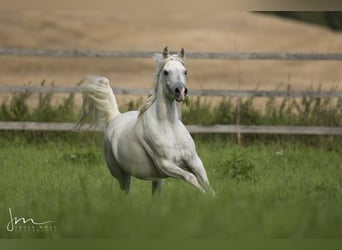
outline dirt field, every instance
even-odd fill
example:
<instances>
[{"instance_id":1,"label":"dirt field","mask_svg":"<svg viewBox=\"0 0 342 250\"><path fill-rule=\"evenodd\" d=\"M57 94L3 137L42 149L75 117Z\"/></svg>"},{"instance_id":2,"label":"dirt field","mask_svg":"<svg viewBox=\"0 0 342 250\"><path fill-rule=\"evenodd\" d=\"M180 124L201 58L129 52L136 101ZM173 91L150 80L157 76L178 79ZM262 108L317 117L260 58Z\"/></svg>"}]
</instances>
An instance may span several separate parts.
<instances>
[{"instance_id":1,"label":"dirt field","mask_svg":"<svg viewBox=\"0 0 342 250\"><path fill-rule=\"evenodd\" d=\"M183 9L169 11L164 8L150 6L142 11L133 11L135 6L122 6L114 12L0 12L0 47L68 49L129 50L160 50L167 44L171 50L178 50L183 46L187 51L250 52L342 52L342 34L319 27L255 13L227 11L223 1L221 6L194 5L191 11ZM301 89L322 84L325 89L335 85L342 89L342 78L341 61L304 61L300 62L286 61L189 60L187 62L189 74L188 84L190 88L225 89L237 89L239 85L243 89L273 89L291 84L294 89ZM103 75L109 78L113 86L150 87L155 64L152 59L106 59L84 58L19 58L1 56L0 61L1 66L0 77L0 85L22 85L30 81L32 85L37 85L44 79L57 85L75 85L84 75L93 74Z\"/></svg>"}]
</instances>

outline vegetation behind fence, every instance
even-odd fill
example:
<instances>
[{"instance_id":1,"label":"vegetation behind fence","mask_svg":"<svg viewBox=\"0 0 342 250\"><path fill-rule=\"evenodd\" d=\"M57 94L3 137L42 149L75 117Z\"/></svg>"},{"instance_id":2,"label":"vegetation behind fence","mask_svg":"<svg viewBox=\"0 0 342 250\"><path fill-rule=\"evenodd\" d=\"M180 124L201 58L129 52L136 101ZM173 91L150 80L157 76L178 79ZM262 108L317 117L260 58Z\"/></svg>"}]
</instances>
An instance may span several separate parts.
<instances>
[{"instance_id":1,"label":"vegetation behind fence","mask_svg":"<svg viewBox=\"0 0 342 250\"><path fill-rule=\"evenodd\" d=\"M235 91L224 93L226 91L217 91L217 95L221 97L221 101L214 106L210 101L199 98L203 95L207 97L207 94L199 93L197 97L191 97L191 103L189 107L183 107L182 116L184 123L189 124L200 124L204 125L223 124L235 124L237 117L236 97L246 97L241 99L240 106L241 124L248 125L285 125L318 126L342 126L342 92L333 90L329 91L321 91L321 89L303 91L299 92L293 91L288 86L287 90L281 91ZM52 102L53 93L60 93L60 91L53 91L48 86L46 91L41 91L38 94L38 103L36 107L30 107L27 103L28 99L37 91L29 91L16 89L18 93L14 93L12 97L1 104L0 119L3 121L26 121L49 122L73 122L77 119L79 107L76 105L74 97L77 88L71 88L69 96L65 97L61 104L53 105ZM144 99L142 97L137 101L132 101L120 108L124 111L134 109L138 109ZM129 91L122 89L119 94L147 94L151 91L144 89ZM255 98L260 96L265 97L266 101L262 107L255 105ZM277 97L281 97L281 101L276 102ZM303 94L299 99L299 94Z\"/></svg>"},{"instance_id":2,"label":"vegetation behind fence","mask_svg":"<svg viewBox=\"0 0 342 250\"><path fill-rule=\"evenodd\" d=\"M279 136L268 136L262 135L258 136L254 134L303 134L342 135L342 97L329 97L325 94L319 98L317 94L300 98L286 97L277 98L269 95L262 106L255 104L256 97L241 97L237 103L237 97L222 97L218 103L212 104L210 100L199 97L191 97L191 103L189 107L183 105L182 112L182 119L192 133L227 134L242 133L253 134L244 138L279 138ZM53 131L69 131L74 129L74 124L79 117L80 105L75 102L75 92L64 97L63 103L52 105L53 93L36 93L22 92L13 94L11 98L1 104L0 109L0 121L6 121L7 123L1 123L3 130L30 130ZM140 98L136 101L131 101L120 107L121 112L138 109L144 98ZM33 95L38 95L38 102L36 106L28 105L28 99ZM238 115L241 126L236 126ZM26 122L22 124L8 123L8 122ZM308 91L319 93L321 89L315 90ZM237 106L238 102L240 106L238 110Z\"/></svg>"}]
</instances>

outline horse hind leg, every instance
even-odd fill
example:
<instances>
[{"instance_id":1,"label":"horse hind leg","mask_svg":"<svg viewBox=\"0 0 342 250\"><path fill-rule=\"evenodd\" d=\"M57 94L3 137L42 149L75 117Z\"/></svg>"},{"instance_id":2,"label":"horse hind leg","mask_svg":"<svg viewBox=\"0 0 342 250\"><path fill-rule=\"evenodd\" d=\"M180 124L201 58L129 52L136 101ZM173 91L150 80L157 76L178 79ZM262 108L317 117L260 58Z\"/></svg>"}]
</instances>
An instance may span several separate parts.
<instances>
[{"instance_id":1,"label":"horse hind leg","mask_svg":"<svg viewBox=\"0 0 342 250\"><path fill-rule=\"evenodd\" d=\"M129 175L125 174L124 176L120 176L120 178L119 178L115 176L114 176L118 181L120 185L121 190L125 193L128 194L130 191L130 179L131 179Z\"/></svg>"},{"instance_id":2,"label":"horse hind leg","mask_svg":"<svg viewBox=\"0 0 342 250\"><path fill-rule=\"evenodd\" d=\"M127 194L130 192L130 182L131 178L130 175L129 175L120 169L117 164L113 163L113 161L109 160L108 162L106 159L107 165L112 175L118 182L122 191Z\"/></svg>"},{"instance_id":3,"label":"horse hind leg","mask_svg":"<svg viewBox=\"0 0 342 250\"><path fill-rule=\"evenodd\" d=\"M152 194L153 196L158 195L160 195L162 191L163 184L163 180L161 179L157 180L152 181Z\"/></svg>"},{"instance_id":4,"label":"horse hind leg","mask_svg":"<svg viewBox=\"0 0 342 250\"><path fill-rule=\"evenodd\" d=\"M115 159L113 155L111 146L109 142L110 141L105 140L104 147L105 159L108 167L112 175L118 182L122 191L127 194L129 193L130 189L130 182L131 178L130 175L125 172L120 168Z\"/></svg>"}]
</instances>

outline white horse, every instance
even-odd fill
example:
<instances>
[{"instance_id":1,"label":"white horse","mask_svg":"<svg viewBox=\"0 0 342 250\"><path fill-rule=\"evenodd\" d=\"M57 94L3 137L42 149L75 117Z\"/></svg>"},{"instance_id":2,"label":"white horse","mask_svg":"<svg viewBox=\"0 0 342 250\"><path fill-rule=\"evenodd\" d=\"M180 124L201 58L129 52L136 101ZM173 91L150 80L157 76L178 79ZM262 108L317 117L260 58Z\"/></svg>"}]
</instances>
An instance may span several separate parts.
<instances>
[{"instance_id":1,"label":"white horse","mask_svg":"<svg viewBox=\"0 0 342 250\"><path fill-rule=\"evenodd\" d=\"M105 159L112 175L116 178L124 192L128 193L130 188L130 177L133 176L140 179L152 181L152 194L160 193L164 178L170 177L182 179L203 192L215 193L209 183L205 169L196 151L194 142L186 128L178 118L176 102L183 102L187 94L186 81L187 70L184 65L184 48L179 55L170 55L166 46L162 54L155 55L157 69L155 75L155 87L153 93L141 107L139 111L132 111L124 113L120 113L115 97L107 79L103 77L90 76L85 78L81 85L83 92L83 99L82 114L78 124L79 128L85 124L88 116L94 115L93 124L104 127L104 145Z\"/></svg>"}]
</instances>

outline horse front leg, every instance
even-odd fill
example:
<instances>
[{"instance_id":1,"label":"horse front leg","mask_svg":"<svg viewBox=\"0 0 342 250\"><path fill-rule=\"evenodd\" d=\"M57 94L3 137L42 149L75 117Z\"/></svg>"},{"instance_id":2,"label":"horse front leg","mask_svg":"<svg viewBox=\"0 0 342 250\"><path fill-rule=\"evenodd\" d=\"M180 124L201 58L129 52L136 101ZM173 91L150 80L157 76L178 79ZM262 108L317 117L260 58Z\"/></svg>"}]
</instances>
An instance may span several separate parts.
<instances>
[{"instance_id":1,"label":"horse front leg","mask_svg":"<svg viewBox=\"0 0 342 250\"><path fill-rule=\"evenodd\" d=\"M159 165L159 170L168 176L180 179L182 179L186 182L192 185L202 192L206 192L205 191L198 181L195 175L194 174L182 169L179 167L174 163L168 160L162 160L160 166Z\"/></svg>"},{"instance_id":2,"label":"horse front leg","mask_svg":"<svg viewBox=\"0 0 342 250\"><path fill-rule=\"evenodd\" d=\"M200 158L196 155L196 156L192 158L193 159L187 161L187 166L190 171L194 174L200 185L205 191L210 193L214 196L216 195L209 182L206 171L202 162Z\"/></svg>"}]
</instances>

